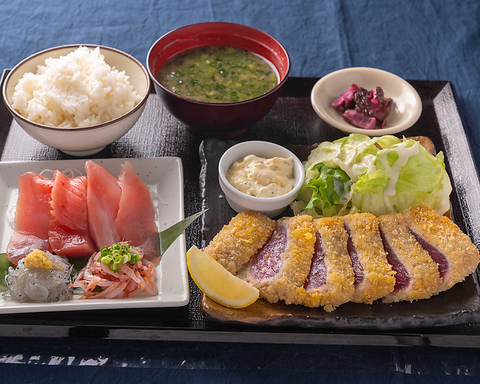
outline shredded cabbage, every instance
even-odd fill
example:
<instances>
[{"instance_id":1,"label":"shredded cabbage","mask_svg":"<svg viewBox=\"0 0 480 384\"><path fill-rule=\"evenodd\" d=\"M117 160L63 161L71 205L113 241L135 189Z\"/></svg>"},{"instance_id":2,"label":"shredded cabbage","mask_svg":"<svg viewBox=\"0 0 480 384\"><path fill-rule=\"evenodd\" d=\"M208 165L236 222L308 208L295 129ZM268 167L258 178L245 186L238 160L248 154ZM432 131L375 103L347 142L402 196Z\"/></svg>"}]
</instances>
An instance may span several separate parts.
<instances>
[{"instance_id":1,"label":"shredded cabbage","mask_svg":"<svg viewBox=\"0 0 480 384\"><path fill-rule=\"evenodd\" d=\"M378 215L401 211L417 205L428 205L442 216L449 208L449 196L452 189L449 177L445 169L443 153L439 152L435 157L415 140L409 139L402 139L389 135L371 139L366 135L352 134L341 139L331 142L324 142L312 151L305 165L305 181L296 200L290 205L295 214L309 214L314 217L319 217L349 214L359 212L369 212Z\"/></svg>"}]
</instances>

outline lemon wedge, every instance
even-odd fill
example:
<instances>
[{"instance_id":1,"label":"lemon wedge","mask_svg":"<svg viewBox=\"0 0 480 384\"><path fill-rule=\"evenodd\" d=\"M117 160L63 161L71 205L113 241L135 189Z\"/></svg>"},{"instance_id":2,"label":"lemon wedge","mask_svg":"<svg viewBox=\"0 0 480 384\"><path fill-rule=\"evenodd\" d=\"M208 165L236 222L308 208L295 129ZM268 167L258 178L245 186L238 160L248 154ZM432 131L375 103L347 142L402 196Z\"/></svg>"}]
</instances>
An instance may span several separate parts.
<instances>
[{"instance_id":1,"label":"lemon wedge","mask_svg":"<svg viewBox=\"0 0 480 384\"><path fill-rule=\"evenodd\" d=\"M194 245L187 251L187 263L188 269L192 278L198 287L210 298L214 301L226 307L233 308L243 308L255 302L259 296L259 292L257 288L233 275L229 272L220 264L210 256L199 249Z\"/></svg>"}]
</instances>

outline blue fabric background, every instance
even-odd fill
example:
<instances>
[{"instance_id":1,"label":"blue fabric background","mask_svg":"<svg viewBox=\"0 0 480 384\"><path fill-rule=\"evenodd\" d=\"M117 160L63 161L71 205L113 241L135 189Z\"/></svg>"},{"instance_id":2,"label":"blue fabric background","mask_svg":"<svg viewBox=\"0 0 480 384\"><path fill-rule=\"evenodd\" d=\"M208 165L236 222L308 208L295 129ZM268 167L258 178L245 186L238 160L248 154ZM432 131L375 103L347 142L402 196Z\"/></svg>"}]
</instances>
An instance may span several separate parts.
<instances>
[{"instance_id":1,"label":"blue fabric background","mask_svg":"<svg viewBox=\"0 0 480 384\"><path fill-rule=\"evenodd\" d=\"M320 0L316 1L296 0L185 0L167 1L143 0L139 1L113 0L96 1L74 0L16 0L0 2L0 24L2 28L0 35L0 69L11 68L21 60L36 52L53 46L71 43L87 43L107 45L126 51L144 63L149 48L160 36L175 28L191 23L207 21L227 21L245 24L264 30L284 44L292 59L292 76L322 76L337 69L354 66L369 66L381 68L410 80L449 80L454 84L459 108L478 165L480 158L480 110L477 106L477 94L480 88L480 2L473 0L456 1L452 0L401 1L393 2L361 0Z\"/></svg>"},{"instance_id":2,"label":"blue fabric background","mask_svg":"<svg viewBox=\"0 0 480 384\"><path fill-rule=\"evenodd\" d=\"M191 23L206 21L229 21L245 24L264 30L284 44L292 59L292 76L322 76L337 69L354 66L368 66L381 68L410 80L449 80L454 84L459 108L477 164L480 160L480 110L477 106L477 93L480 88L480 2L473 0L456 1L452 0L404 1L393 2L361 0L322 0L316 1L294 0L186 0L166 1L144 0L140 1L112 0L94 1L74 0L32 1L31 0L0 1L0 24L2 28L0 36L0 69L11 68L21 60L38 51L58 45L73 43L87 43L108 45L128 52L144 63L149 48L159 37L173 29Z\"/></svg>"},{"instance_id":3,"label":"blue fabric background","mask_svg":"<svg viewBox=\"0 0 480 384\"><path fill-rule=\"evenodd\" d=\"M292 58L292 76L308 76L319 77L338 69L354 66L368 66L380 68L412 80L449 80L454 84L459 108L476 162L480 165L480 111L478 100L480 88L480 2L472 0L378 1L359 0L323 1L291 0L208 0L144 1L28 0L0 1L0 70L13 67L21 60L38 51L54 46L72 43L86 43L107 45L126 51L144 63L149 48L160 36L175 28L191 23L207 21L230 21L249 25L265 31L283 43ZM355 347L267 345L259 346L232 344L145 342L125 343L108 341L20 340L4 339L0 344L0 370L8 382L43 383L55 382L60 375L68 382L159 382L164 379L174 382L285 382L321 379L336 382L340 380L377 383L414 381L419 382L478 382L480 376L477 351L460 349ZM110 358L104 366L79 363L104 358ZM49 364L55 356L66 358L60 364ZM72 367L66 363L69 357L74 357Z\"/></svg>"}]
</instances>

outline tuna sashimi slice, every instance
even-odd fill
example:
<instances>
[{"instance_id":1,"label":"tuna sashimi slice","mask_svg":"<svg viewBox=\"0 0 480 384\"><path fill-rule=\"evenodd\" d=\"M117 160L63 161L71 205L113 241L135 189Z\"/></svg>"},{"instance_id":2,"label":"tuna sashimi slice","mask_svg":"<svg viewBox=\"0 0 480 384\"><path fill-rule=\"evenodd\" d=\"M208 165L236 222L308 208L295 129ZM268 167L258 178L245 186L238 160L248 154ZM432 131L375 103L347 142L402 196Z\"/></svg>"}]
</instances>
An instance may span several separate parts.
<instances>
[{"instance_id":1,"label":"tuna sashimi slice","mask_svg":"<svg viewBox=\"0 0 480 384\"><path fill-rule=\"evenodd\" d=\"M113 176L101 166L90 160L86 162L85 167L87 178L87 195L88 221L91 235L98 249L106 245L111 245L120 241L120 236L116 228L115 222L119 208L120 201L122 190L118 184L117 179Z\"/></svg>"},{"instance_id":2,"label":"tuna sashimi slice","mask_svg":"<svg viewBox=\"0 0 480 384\"><path fill-rule=\"evenodd\" d=\"M92 255L96 250L95 245L90 235L88 222L87 207L87 181L85 176L81 176L74 178L69 178L56 170L53 187L51 195L51 217L48 229L49 241L53 251L58 254L67 257L86 257Z\"/></svg>"},{"instance_id":3,"label":"tuna sashimi slice","mask_svg":"<svg viewBox=\"0 0 480 384\"><path fill-rule=\"evenodd\" d=\"M18 178L18 196L15 215L14 232L10 239L7 249L7 256L10 261L15 264L35 249L46 250L50 250L48 240L48 228L51 193L53 185L53 180L44 177L34 172L29 172L22 175Z\"/></svg>"},{"instance_id":4,"label":"tuna sashimi slice","mask_svg":"<svg viewBox=\"0 0 480 384\"><path fill-rule=\"evenodd\" d=\"M122 191L116 222L116 227L120 237L121 241L125 241L136 247L140 248L144 253L144 257L150 261L159 262L160 252L160 245L157 225L155 222L155 211L148 186L140 179L130 162L126 161L122 164L122 171L118 179L118 183Z\"/></svg>"}]
</instances>

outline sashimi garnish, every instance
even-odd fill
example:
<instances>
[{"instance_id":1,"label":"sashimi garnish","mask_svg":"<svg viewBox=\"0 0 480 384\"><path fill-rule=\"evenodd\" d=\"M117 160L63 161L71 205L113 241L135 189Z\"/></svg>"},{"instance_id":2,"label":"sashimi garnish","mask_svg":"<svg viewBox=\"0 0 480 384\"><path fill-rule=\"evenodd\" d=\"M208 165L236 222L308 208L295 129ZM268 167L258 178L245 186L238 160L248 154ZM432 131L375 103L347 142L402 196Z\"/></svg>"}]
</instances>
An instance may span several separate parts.
<instances>
[{"instance_id":1,"label":"sashimi garnish","mask_svg":"<svg viewBox=\"0 0 480 384\"><path fill-rule=\"evenodd\" d=\"M129 298L142 293L152 296L157 295L158 291L156 283L156 268L154 264L145 259L142 251L125 243L118 243L108 247L104 247L90 258L87 264L78 275L75 281L72 285L73 288L81 288L84 293L79 299L96 299L100 298L113 299Z\"/></svg>"},{"instance_id":2,"label":"sashimi garnish","mask_svg":"<svg viewBox=\"0 0 480 384\"><path fill-rule=\"evenodd\" d=\"M70 178L74 178L79 176L83 176L84 174L83 172L75 168L66 168L61 171L61 173L65 176ZM54 179L54 173L59 170L51 169L45 169L40 172L42 176L50 179Z\"/></svg>"},{"instance_id":3,"label":"sashimi garnish","mask_svg":"<svg viewBox=\"0 0 480 384\"><path fill-rule=\"evenodd\" d=\"M22 260L21 259L15 269L11 265L8 269L8 273L5 278L7 289L3 296L7 301L26 302L52 302L63 301L72 299L72 290L70 285L73 280L73 266L69 263L67 259L49 252L45 252L38 250L34 250Z\"/></svg>"}]
</instances>

